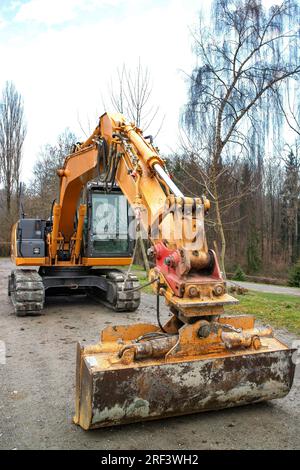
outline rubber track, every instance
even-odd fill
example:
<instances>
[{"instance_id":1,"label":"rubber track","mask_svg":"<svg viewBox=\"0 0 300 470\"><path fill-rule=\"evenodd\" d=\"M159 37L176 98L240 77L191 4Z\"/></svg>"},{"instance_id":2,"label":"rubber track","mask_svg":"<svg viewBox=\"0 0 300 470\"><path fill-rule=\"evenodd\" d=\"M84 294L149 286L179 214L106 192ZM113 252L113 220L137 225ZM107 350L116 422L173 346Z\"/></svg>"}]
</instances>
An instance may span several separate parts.
<instances>
[{"instance_id":1,"label":"rubber track","mask_svg":"<svg viewBox=\"0 0 300 470\"><path fill-rule=\"evenodd\" d=\"M36 270L15 269L17 270L13 270L9 278L9 283L8 292L11 297L15 312L17 316L38 315L42 313L45 295L43 282L41 277Z\"/></svg>"},{"instance_id":2,"label":"rubber track","mask_svg":"<svg viewBox=\"0 0 300 470\"><path fill-rule=\"evenodd\" d=\"M106 296L105 300L102 296L97 295L96 290L95 290L90 294L93 299L103 304L109 308L119 312L124 311L135 311L139 307L140 303L140 289L133 292L131 290L139 287L140 285L137 277L133 274L129 274L126 283L125 289L123 289L125 278L125 273L113 271L106 274L106 279L108 283L108 291L106 292Z\"/></svg>"}]
</instances>

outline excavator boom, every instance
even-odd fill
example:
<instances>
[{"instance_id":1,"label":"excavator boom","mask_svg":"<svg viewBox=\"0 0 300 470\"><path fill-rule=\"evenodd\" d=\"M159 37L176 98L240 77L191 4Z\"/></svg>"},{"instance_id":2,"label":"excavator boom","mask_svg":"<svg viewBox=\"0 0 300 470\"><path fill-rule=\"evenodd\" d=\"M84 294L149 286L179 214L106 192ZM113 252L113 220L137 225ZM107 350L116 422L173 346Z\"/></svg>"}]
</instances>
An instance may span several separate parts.
<instances>
[{"instance_id":1,"label":"excavator boom","mask_svg":"<svg viewBox=\"0 0 300 470\"><path fill-rule=\"evenodd\" d=\"M143 226L152 244L149 252L155 266L150 272L149 278L157 297L159 307L159 295L163 296L173 316L162 326L157 310L158 325L146 324L108 327L101 332L98 344L87 346L78 345L77 358L76 403L75 423L87 429L223 408L284 397L291 388L294 374L293 351L276 339L270 327L256 327L254 317L245 315L225 316L224 306L238 302L229 295L215 253L207 247L204 226L204 217L209 209L209 203L205 197L193 198L185 197L169 177L163 161L151 142L144 138L141 131L122 117L106 115L101 117L99 125L86 145L98 140L111 156L100 164L100 175L109 186L115 179L134 209L138 225Z\"/></svg>"}]
</instances>

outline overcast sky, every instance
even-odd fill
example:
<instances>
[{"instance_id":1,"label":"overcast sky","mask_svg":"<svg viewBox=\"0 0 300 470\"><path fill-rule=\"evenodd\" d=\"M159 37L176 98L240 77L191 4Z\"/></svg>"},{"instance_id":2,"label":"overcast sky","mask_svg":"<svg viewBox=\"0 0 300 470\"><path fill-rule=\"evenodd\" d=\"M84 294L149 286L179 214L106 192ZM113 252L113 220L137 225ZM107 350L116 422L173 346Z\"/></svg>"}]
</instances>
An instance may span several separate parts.
<instances>
[{"instance_id":1,"label":"overcast sky","mask_svg":"<svg viewBox=\"0 0 300 470\"><path fill-rule=\"evenodd\" d=\"M107 96L110 80L117 67L125 63L129 67L135 67L140 56L143 65L149 67L153 81L153 101L158 103L165 118L163 127L157 139L158 144L165 153L176 147L179 111L186 99L186 85L183 71L189 73L195 61L191 50L192 40L189 28L196 24L201 3L196 0L0 0L0 55L1 59L0 80L1 89L6 80L13 80L24 99L28 131L26 139L22 172L23 179L28 179L41 144L55 142L57 135L68 127L83 138L78 121L86 128L89 117L92 128L96 123L96 118L104 111L102 96L110 112Z\"/></svg>"}]
</instances>

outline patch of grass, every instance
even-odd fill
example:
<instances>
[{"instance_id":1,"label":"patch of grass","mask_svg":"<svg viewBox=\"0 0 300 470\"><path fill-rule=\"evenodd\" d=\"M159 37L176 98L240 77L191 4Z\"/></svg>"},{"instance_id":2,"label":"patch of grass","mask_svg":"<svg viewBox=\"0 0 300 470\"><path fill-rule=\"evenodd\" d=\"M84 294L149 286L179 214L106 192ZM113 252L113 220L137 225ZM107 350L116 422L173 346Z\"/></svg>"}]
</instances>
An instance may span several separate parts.
<instances>
[{"instance_id":1,"label":"patch of grass","mask_svg":"<svg viewBox=\"0 0 300 470\"><path fill-rule=\"evenodd\" d=\"M134 274L137 276L139 281L141 285L143 285L149 282L149 280L146 272L145 271L143 272L135 272ZM142 293L153 294L152 286L150 285L142 289Z\"/></svg>"},{"instance_id":2,"label":"patch of grass","mask_svg":"<svg viewBox=\"0 0 300 470\"><path fill-rule=\"evenodd\" d=\"M236 295L236 297L239 301L239 304L226 307L225 313L230 314L249 314L253 315L264 323L279 328L284 328L295 334L300 334L300 297L282 294L276 294L250 291L245 295ZM146 284L148 280L146 272L135 272L141 284ZM154 294L151 286L147 286L146 288L142 289L142 293Z\"/></svg>"},{"instance_id":3,"label":"patch of grass","mask_svg":"<svg viewBox=\"0 0 300 470\"><path fill-rule=\"evenodd\" d=\"M133 264L131 268L132 271L144 271L144 267L141 265Z\"/></svg>"},{"instance_id":4,"label":"patch of grass","mask_svg":"<svg viewBox=\"0 0 300 470\"><path fill-rule=\"evenodd\" d=\"M300 297L282 294L263 293L259 292L250 291L245 295L240 295L236 296L239 301L239 305L230 306L225 309L226 313L236 313L251 314L263 322L279 328L284 328L296 334L300 334Z\"/></svg>"}]
</instances>

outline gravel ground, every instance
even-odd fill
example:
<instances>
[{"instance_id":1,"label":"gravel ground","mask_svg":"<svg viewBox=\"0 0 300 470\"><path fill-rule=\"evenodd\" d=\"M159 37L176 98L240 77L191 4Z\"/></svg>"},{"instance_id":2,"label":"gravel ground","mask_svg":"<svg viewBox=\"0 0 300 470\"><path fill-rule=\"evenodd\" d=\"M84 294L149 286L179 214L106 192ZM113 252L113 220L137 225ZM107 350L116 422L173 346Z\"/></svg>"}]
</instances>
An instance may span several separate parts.
<instances>
[{"instance_id":1,"label":"gravel ground","mask_svg":"<svg viewBox=\"0 0 300 470\"><path fill-rule=\"evenodd\" d=\"M72 424L74 409L75 354L77 339L88 344L96 342L100 329L110 324L123 324L141 321L155 321L154 298L145 294L138 312L126 314L113 312L83 297L77 300L69 298L53 299L46 304L45 315L37 317L16 318L6 291L7 276L12 266L9 260L3 258L0 262L0 339L6 343L6 364L0 364L0 449L187 449L300 449L299 430L300 426L299 395L300 375L298 366L293 388L286 398L267 403L152 422L147 422L87 432ZM278 332L279 337L289 343L297 338L285 332ZM167 310L162 308L162 315L167 319Z\"/></svg>"}]
</instances>

